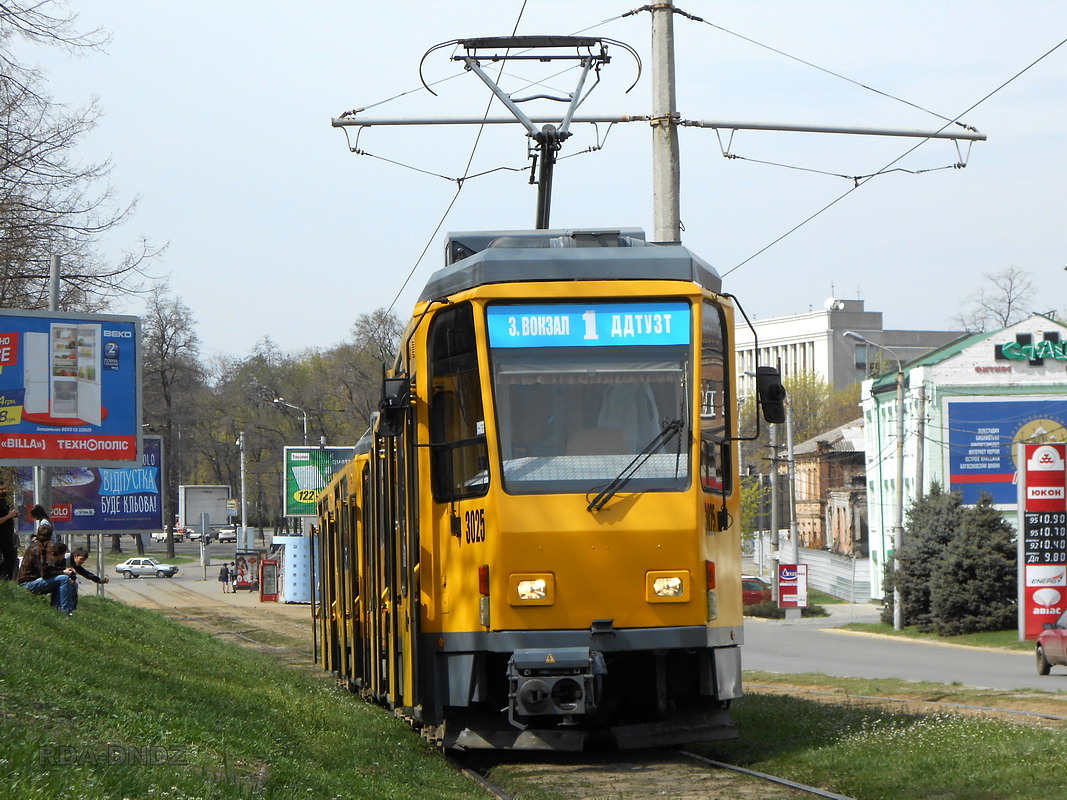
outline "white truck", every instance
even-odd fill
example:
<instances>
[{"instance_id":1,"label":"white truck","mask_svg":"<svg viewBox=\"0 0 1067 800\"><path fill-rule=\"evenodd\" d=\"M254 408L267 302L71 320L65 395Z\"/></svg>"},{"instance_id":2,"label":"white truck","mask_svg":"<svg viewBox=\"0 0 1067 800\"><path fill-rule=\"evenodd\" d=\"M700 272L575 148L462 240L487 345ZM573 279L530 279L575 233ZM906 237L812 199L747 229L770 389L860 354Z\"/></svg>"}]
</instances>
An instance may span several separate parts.
<instances>
[{"instance_id":1,"label":"white truck","mask_svg":"<svg viewBox=\"0 0 1067 800\"><path fill-rule=\"evenodd\" d=\"M230 487L223 485L180 485L179 493L178 525L186 529L190 540L200 539L201 529L201 516L207 513L210 526L217 527L227 524L228 519L227 502L230 497Z\"/></svg>"}]
</instances>

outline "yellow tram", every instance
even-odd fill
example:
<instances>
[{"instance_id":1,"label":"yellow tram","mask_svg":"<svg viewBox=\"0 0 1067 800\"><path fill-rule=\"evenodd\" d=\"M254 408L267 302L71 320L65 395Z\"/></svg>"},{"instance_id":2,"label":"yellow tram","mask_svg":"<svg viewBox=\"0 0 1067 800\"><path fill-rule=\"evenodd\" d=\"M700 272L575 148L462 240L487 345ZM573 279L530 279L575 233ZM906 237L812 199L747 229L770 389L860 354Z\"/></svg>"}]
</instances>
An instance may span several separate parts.
<instances>
[{"instance_id":1,"label":"yellow tram","mask_svg":"<svg viewBox=\"0 0 1067 800\"><path fill-rule=\"evenodd\" d=\"M742 604L732 300L711 268L684 247L647 244L640 231L540 231L451 234L444 267L427 284L404 333L398 358L383 386L381 410L357 448L357 455L321 494L314 555L317 659L352 689L401 713L444 747L575 750L599 739L627 748L735 737L727 707L741 695ZM761 388L780 393L775 371L760 368Z\"/></svg>"}]
</instances>

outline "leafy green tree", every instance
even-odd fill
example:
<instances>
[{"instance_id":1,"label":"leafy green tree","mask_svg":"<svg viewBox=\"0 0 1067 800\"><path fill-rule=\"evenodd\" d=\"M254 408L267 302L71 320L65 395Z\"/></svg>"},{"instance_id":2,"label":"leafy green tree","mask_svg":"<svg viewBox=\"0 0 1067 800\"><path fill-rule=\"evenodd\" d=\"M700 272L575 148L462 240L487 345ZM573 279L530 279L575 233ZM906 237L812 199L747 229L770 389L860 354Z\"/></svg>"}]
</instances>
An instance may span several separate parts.
<instances>
[{"instance_id":1,"label":"leafy green tree","mask_svg":"<svg viewBox=\"0 0 1067 800\"><path fill-rule=\"evenodd\" d=\"M932 631L934 622L932 616L930 595L932 576L935 566L959 528L964 515L961 495L957 492L947 492L935 481L927 495L917 498L907 512L903 547L895 554L900 566L899 571L890 569L887 575L885 596L891 599L881 617L888 625L893 619L892 597L894 589L900 589L904 623L917 626L921 631Z\"/></svg>"},{"instance_id":2,"label":"leafy green tree","mask_svg":"<svg viewBox=\"0 0 1067 800\"><path fill-rule=\"evenodd\" d=\"M1014 530L995 507L990 497L983 493L976 506L965 509L957 533L947 545L941 558L936 561L931 576L930 600L934 631L941 635L947 635L1011 629L1017 618L1017 601L1016 548L1014 542Z\"/></svg>"}]
</instances>

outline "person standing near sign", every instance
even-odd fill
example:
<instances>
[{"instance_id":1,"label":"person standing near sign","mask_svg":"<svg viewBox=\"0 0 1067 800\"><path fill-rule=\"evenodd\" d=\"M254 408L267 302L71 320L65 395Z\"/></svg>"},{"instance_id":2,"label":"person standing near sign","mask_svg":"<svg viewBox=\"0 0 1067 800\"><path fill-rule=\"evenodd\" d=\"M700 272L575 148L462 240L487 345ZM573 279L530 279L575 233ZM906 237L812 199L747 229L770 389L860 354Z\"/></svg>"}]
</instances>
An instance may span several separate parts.
<instances>
[{"instance_id":1,"label":"person standing near sign","mask_svg":"<svg viewBox=\"0 0 1067 800\"><path fill-rule=\"evenodd\" d=\"M218 579L222 586L222 593L229 593L230 579L230 571L228 566L225 562L220 569L219 575Z\"/></svg>"},{"instance_id":2,"label":"person standing near sign","mask_svg":"<svg viewBox=\"0 0 1067 800\"><path fill-rule=\"evenodd\" d=\"M6 482L0 481L0 579L7 580L14 580L18 571L17 537L14 521L18 514L17 508L12 508L8 501L8 487Z\"/></svg>"}]
</instances>

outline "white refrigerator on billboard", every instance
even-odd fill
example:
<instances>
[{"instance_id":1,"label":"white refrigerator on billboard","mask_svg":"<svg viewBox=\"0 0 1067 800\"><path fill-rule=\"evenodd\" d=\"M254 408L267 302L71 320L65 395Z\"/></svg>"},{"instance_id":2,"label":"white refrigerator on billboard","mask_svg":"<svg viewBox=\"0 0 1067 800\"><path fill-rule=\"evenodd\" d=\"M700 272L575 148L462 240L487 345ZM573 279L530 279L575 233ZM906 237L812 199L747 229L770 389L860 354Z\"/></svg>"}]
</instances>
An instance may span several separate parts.
<instances>
[{"instance_id":1,"label":"white refrigerator on billboard","mask_svg":"<svg viewBox=\"0 0 1067 800\"><path fill-rule=\"evenodd\" d=\"M26 334L25 356L25 408L28 413L45 413L53 418L76 420L95 425L102 424L101 352L102 327L97 324L75 325L51 322L49 334L32 332Z\"/></svg>"}]
</instances>

